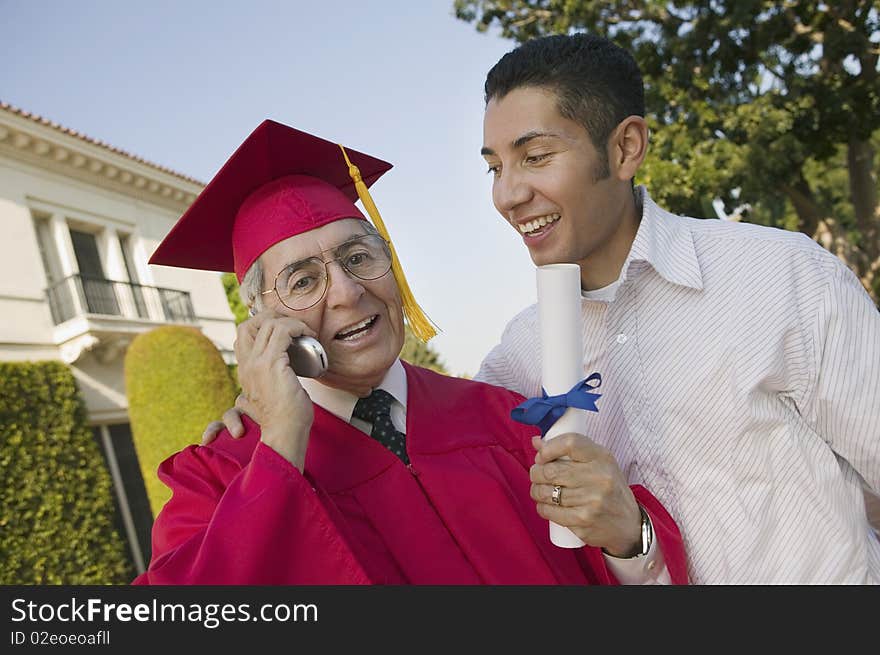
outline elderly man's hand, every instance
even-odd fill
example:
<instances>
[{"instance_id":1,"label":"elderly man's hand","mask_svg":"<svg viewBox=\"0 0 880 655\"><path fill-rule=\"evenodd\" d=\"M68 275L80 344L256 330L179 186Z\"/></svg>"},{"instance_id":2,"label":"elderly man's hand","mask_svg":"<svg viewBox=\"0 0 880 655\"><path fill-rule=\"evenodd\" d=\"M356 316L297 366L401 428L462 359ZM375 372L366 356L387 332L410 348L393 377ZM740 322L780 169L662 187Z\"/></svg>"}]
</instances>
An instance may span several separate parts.
<instances>
[{"instance_id":1,"label":"elderly man's hand","mask_svg":"<svg viewBox=\"0 0 880 655\"><path fill-rule=\"evenodd\" d=\"M265 311L239 325L234 347L238 364L238 374L243 394L236 400L236 406L245 411L261 425L261 440L302 471L309 433L313 419L313 407L310 399L301 386L289 362L287 350L292 338L304 335L317 336L306 324L294 318ZM232 409L224 413L224 420L228 419Z\"/></svg>"},{"instance_id":2,"label":"elderly man's hand","mask_svg":"<svg viewBox=\"0 0 880 655\"><path fill-rule=\"evenodd\" d=\"M533 437L533 445L537 451L534 465L530 468L531 496L537 503L537 510L540 516L568 528L587 544L603 548L611 556L628 557L640 542L641 515L636 501L612 453L584 436L568 432L545 442L539 436ZM555 485L561 486L560 501L558 505L551 500Z\"/></svg>"}]
</instances>

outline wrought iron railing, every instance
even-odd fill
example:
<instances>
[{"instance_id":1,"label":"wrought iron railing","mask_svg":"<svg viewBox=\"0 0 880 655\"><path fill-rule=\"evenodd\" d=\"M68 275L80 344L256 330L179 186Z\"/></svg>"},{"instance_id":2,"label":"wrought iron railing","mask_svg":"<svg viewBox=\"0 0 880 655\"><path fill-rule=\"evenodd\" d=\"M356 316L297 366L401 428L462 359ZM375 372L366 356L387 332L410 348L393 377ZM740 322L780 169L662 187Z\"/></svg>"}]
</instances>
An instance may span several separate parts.
<instances>
[{"instance_id":1,"label":"wrought iron railing","mask_svg":"<svg viewBox=\"0 0 880 655\"><path fill-rule=\"evenodd\" d=\"M82 314L91 314L174 322L196 322L189 292L90 277L74 274L49 287L46 292L53 320L56 325Z\"/></svg>"}]
</instances>

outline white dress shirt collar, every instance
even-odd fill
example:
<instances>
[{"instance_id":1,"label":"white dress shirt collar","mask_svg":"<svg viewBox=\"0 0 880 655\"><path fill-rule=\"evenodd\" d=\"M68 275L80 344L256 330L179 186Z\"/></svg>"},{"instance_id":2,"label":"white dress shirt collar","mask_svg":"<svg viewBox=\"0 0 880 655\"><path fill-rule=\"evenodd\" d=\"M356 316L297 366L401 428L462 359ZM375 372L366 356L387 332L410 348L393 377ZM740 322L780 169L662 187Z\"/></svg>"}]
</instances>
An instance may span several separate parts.
<instances>
[{"instance_id":1,"label":"white dress shirt collar","mask_svg":"<svg viewBox=\"0 0 880 655\"><path fill-rule=\"evenodd\" d=\"M656 270L658 274L671 283L695 289L703 289L702 273L695 249L693 235L686 219L666 211L659 207L650 197L645 187L640 185L635 190L637 208L641 206L642 216L638 230L628 256L622 269L621 280L625 280L630 272L637 273L640 263L647 263Z\"/></svg>"},{"instance_id":2,"label":"white dress shirt collar","mask_svg":"<svg viewBox=\"0 0 880 655\"><path fill-rule=\"evenodd\" d=\"M358 397L349 392L321 384L318 379L300 377L299 381L313 402L348 423L352 422L352 414ZM405 413L407 398L407 386L406 373L399 359L396 359L377 388L383 389L391 394L402 405Z\"/></svg>"}]
</instances>

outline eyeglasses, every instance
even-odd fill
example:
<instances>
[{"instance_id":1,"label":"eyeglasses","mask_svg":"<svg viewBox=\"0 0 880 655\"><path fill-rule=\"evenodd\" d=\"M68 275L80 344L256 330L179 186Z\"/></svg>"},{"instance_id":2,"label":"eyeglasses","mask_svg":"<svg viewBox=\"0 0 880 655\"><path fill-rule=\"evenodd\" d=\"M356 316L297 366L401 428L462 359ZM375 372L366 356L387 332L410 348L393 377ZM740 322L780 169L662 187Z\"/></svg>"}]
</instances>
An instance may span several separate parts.
<instances>
[{"instance_id":1,"label":"eyeglasses","mask_svg":"<svg viewBox=\"0 0 880 655\"><path fill-rule=\"evenodd\" d=\"M392 259L390 249L387 243L380 235L368 234L350 239L330 250L334 256L326 260L316 256L295 262L284 267L276 276L272 289L260 293L264 295L274 292L282 304L291 310L298 311L308 309L321 301L326 293L328 286L328 277L327 265L336 260L348 275L361 280L373 280L384 276L391 268ZM318 254L323 255L327 250Z\"/></svg>"}]
</instances>

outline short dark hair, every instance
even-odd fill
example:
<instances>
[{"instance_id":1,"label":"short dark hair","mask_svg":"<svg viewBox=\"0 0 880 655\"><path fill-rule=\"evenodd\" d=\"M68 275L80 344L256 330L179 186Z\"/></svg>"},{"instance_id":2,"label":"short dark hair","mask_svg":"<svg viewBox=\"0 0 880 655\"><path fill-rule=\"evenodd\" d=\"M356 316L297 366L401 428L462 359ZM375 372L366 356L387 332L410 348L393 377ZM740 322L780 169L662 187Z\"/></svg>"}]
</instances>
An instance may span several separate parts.
<instances>
[{"instance_id":1,"label":"short dark hair","mask_svg":"<svg viewBox=\"0 0 880 655\"><path fill-rule=\"evenodd\" d=\"M567 35L553 35L530 40L504 55L487 74L485 85L485 103L502 98L515 89L523 87L546 88L557 96L557 106L561 116L583 125L602 158L605 172L601 177L608 176L607 143L614 128L625 118L632 115L645 116L643 79L637 63L629 52L603 37L586 33Z\"/></svg>"}]
</instances>

